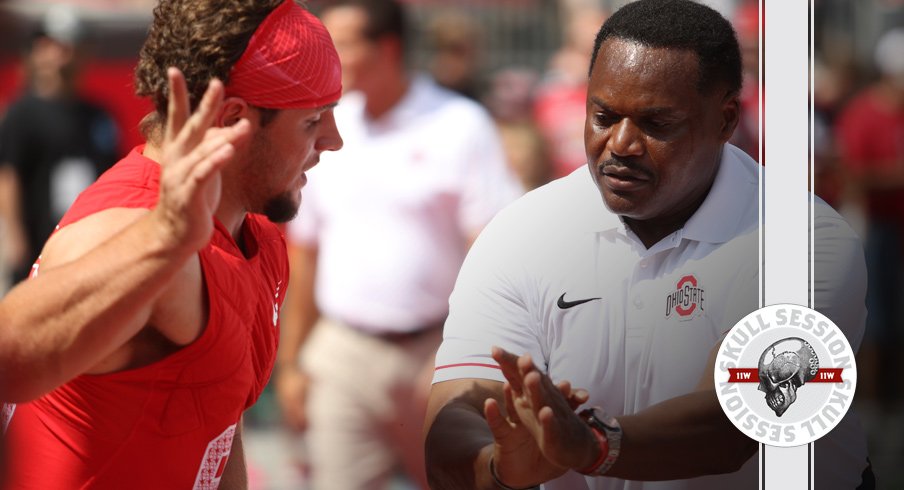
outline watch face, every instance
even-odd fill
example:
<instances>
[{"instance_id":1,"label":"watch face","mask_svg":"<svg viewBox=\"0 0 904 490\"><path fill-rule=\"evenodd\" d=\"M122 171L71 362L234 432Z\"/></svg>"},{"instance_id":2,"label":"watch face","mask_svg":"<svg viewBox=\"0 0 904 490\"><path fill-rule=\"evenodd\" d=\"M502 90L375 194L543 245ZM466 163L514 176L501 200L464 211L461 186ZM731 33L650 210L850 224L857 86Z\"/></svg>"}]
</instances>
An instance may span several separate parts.
<instances>
[{"instance_id":1,"label":"watch face","mask_svg":"<svg viewBox=\"0 0 904 490\"><path fill-rule=\"evenodd\" d=\"M604 431L608 434L610 432L620 434L621 429L616 419L607 415L607 414L600 409L594 407L581 412L580 415L584 417L587 423L592 426Z\"/></svg>"},{"instance_id":2,"label":"watch face","mask_svg":"<svg viewBox=\"0 0 904 490\"><path fill-rule=\"evenodd\" d=\"M612 431L621 431L620 426L616 423L614 419L610 417L605 418L607 419L602 419L600 422L608 429Z\"/></svg>"},{"instance_id":3,"label":"watch face","mask_svg":"<svg viewBox=\"0 0 904 490\"><path fill-rule=\"evenodd\" d=\"M593 417L599 427L606 431L607 438L611 439L620 435L621 433L621 428L617 421L603 412L599 411L595 411Z\"/></svg>"},{"instance_id":4,"label":"watch face","mask_svg":"<svg viewBox=\"0 0 904 490\"><path fill-rule=\"evenodd\" d=\"M599 467L593 473L597 475L605 475L615 462L620 453L621 438L622 434L620 426L617 420L596 407L582 411L580 414L592 428L596 432L602 433L606 440L608 451Z\"/></svg>"}]
</instances>

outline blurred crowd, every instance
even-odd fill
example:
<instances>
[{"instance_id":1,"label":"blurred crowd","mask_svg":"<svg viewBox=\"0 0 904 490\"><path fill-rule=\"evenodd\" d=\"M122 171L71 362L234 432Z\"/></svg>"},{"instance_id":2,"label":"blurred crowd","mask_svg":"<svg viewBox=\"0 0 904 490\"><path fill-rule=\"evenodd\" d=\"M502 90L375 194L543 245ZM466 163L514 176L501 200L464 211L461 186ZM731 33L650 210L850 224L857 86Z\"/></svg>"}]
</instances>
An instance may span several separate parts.
<instances>
[{"instance_id":1,"label":"blurred crowd","mask_svg":"<svg viewBox=\"0 0 904 490\"><path fill-rule=\"evenodd\" d=\"M130 77L138 46L129 58L127 48L143 35L142 19L148 20L153 2L107 2L55 6L49 1L42 10L6 7L0 25L7 34L0 57L0 230L0 292L26 276L42 244L74 197L137 141L137 124L147 106L132 99ZM904 448L882 437L881 420L904 424L904 383L895 359L904 345L904 1L882 0L859 2L815 1L814 192L840 211L863 237L869 275L867 334L858 357L859 408L865 411L877 474L904 485L900 468L888 461L901 460ZM405 52L410 68L427 73L439 84L483 106L495 124L509 169L526 192L585 165L583 141L587 70L595 33L608 13L624 2L595 0L521 0L447 3L409 0L414 40ZM714 0L709 3L734 22L743 51L745 75L742 120L732 142L759 161L759 4L749 0ZM277 478L289 480L304 473L304 447L279 437L249 443L249 460L255 462L254 449L279 455L269 460L285 460L287 453L298 456L280 478L267 469L266 457L252 473L252 483L261 488L281 488ZM272 393L262 399L249 422L262 428L279 427L280 414ZM309 1L314 12L331 4L330 0ZM123 42L110 44L102 35L106 32ZM134 28L115 27L125 16Z\"/></svg>"}]
</instances>

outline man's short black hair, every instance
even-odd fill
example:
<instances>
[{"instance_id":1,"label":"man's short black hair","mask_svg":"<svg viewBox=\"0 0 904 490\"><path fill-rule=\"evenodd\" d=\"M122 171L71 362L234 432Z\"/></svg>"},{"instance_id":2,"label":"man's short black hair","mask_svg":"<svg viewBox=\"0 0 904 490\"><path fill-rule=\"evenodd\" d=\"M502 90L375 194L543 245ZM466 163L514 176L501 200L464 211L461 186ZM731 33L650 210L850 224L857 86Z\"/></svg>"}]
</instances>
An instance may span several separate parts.
<instances>
[{"instance_id":1,"label":"man's short black hair","mask_svg":"<svg viewBox=\"0 0 904 490\"><path fill-rule=\"evenodd\" d=\"M404 47L407 40L407 25L406 13L403 6L396 0L335 0L324 3L320 11L321 15L332 8L347 6L360 8L365 11L367 18L367 23L364 34L368 39L373 41L388 35L398 37Z\"/></svg>"},{"instance_id":2,"label":"man's short black hair","mask_svg":"<svg viewBox=\"0 0 904 490\"><path fill-rule=\"evenodd\" d=\"M740 93L742 82L742 69L740 49L735 32L728 20L712 8L690 0L638 0L619 9L604 23L596 37L590 67L592 73L601 45L609 38L617 38L656 48L688 50L695 52L699 60L699 74L698 89L704 94L724 83L731 93Z\"/></svg>"}]
</instances>

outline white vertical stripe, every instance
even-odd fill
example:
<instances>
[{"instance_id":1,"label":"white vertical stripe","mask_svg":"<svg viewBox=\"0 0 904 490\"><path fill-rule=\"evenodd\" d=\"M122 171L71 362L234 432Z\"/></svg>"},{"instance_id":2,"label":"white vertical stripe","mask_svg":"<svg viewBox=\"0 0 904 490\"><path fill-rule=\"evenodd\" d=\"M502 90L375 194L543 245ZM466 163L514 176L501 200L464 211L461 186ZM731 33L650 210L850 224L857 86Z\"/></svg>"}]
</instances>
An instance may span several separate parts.
<instances>
[{"instance_id":1,"label":"white vertical stripe","mask_svg":"<svg viewBox=\"0 0 904 490\"><path fill-rule=\"evenodd\" d=\"M809 165L809 93L809 2L796 0L763 0L765 7L764 65L765 95L765 161L768 166L765 172L764 279L764 305L780 303L809 304L809 239L808 235L809 221L808 175ZM765 469L762 483L764 490L793 490L809 488L809 450L807 446L781 449L763 446Z\"/></svg>"},{"instance_id":2,"label":"white vertical stripe","mask_svg":"<svg viewBox=\"0 0 904 490\"><path fill-rule=\"evenodd\" d=\"M758 264L759 268L758 281L758 307L762 309L765 305L764 291L766 286L764 280L765 268L764 261L765 235L763 222L764 216L765 191L764 186L765 180L763 175L764 139L764 56L765 48L763 39L765 19L765 0L758 0L759 13L758 17L759 21L758 30L759 41L758 50L758 81L759 85L758 96L758 109L759 113L758 126L758 161L761 165L759 169L758 191L758 211L760 235L758 241ZM759 443L758 462L758 490L764 490L765 482L765 444Z\"/></svg>"},{"instance_id":3,"label":"white vertical stripe","mask_svg":"<svg viewBox=\"0 0 904 490\"><path fill-rule=\"evenodd\" d=\"M808 141L809 145L808 160L808 189L812 191L808 196L807 210L809 219L807 224L808 236L808 265L809 273L808 302L807 306L814 308L815 304L815 215L814 210L815 188L815 147L813 122L814 124L814 105L813 100L815 83L813 58L814 54L814 0L808 0L808 54L807 58L808 68L808 91L807 96L808 106ZM808 489L815 489L815 444L811 443L806 446L808 450L807 458L808 482Z\"/></svg>"},{"instance_id":4,"label":"white vertical stripe","mask_svg":"<svg viewBox=\"0 0 904 490\"><path fill-rule=\"evenodd\" d=\"M764 153L764 105L763 101L764 95L764 66L763 62L764 46L763 34L764 0L759 0L759 21L758 31L759 35L758 58L758 80L759 85L758 96L758 159L760 163L758 185L758 214L760 234L759 240L758 257L759 273L758 278L759 282L758 287L758 308L765 307L764 298L764 236L763 230L764 192L763 161Z\"/></svg>"}]
</instances>

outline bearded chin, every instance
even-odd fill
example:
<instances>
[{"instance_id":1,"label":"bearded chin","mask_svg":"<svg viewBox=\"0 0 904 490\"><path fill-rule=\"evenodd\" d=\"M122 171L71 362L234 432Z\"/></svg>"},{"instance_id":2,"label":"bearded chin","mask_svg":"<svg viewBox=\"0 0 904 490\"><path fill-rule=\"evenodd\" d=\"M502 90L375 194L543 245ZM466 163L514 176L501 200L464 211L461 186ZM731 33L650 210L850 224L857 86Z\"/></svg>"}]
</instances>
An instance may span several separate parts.
<instances>
[{"instance_id":1,"label":"bearded chin","mask_svg":"<svg viewBox=\"0 0 904 490\"><path fill-rule=\"evenodd\" d=\"M265 204L263 209L263 213L271 222L278 223L282 223L290 221L298 214L298 204L288 192L274 197L268 200Z\"/></svg>"}]
</instances>

